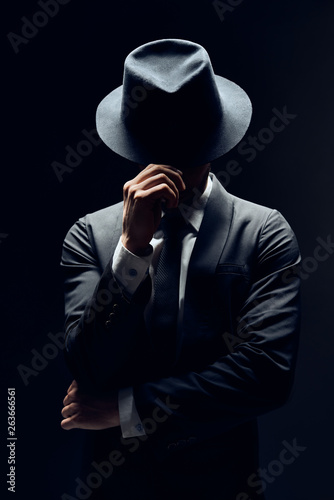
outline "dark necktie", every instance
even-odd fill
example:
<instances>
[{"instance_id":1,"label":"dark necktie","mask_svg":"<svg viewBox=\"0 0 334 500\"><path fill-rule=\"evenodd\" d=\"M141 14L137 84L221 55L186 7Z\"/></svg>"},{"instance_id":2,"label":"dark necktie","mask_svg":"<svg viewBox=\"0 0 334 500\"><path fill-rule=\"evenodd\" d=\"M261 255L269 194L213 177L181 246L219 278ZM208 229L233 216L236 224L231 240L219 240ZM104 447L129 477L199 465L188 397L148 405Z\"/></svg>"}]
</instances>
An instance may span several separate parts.
<instances>
[{"instance_id":1,"label":"dark necktie","mask_svg":"<svg viewBox=\"0 0 334 500\"><path fill-rule=\"evenodd\" d=\"M186 223L178 208L165 214L161 221L160 227L164 233L164 241L157 267L154 282L154 295L151 320L151 331L153 346L165 359L172 361L173 353L175 349L176 334L179 305L179 287L181 260L182 241L186 228Z\"/></svg>"}]
</instances>

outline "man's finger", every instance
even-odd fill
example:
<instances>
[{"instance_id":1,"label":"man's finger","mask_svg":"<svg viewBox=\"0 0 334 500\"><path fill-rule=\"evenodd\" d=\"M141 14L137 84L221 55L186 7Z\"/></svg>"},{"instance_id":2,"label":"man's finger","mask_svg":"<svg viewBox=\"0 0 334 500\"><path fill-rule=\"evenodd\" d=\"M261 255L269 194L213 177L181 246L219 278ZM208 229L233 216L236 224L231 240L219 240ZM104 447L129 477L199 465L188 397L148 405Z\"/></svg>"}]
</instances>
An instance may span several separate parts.
<instances>
[{"instance_id":1,"label":"man's finger","mask_svg":"<svg viewBox=\"0 0 334 500\"><path fill-rule=\"evenodd\" d=\"M164 198L167 202L167 208L177 208L179 198L169 186L165 184L161 185L155 186L145 191L138 192L137 194L143 201L147 198L149 198L153 201L161 200Z\"/></svg>"},{"instance_id":2,"label":"man's finger","mask_svg":"<svg viewBox=\"0 0 334 500\"><path fill-rule=\"evenodd\" d=\"M70 387L68 388L67 393L67 394L71 395L69 394L75 395L73 394L78 394L79 390L79 387L76 381L73 381Z\"/></svg>"},{"instance_id":3,"label":"man's finger","mask_svg":"<svg viewBox=\"0 0 334 500\"><path fill-rule=\"evenodd\" d=\"M72 389L73 388L76 386L77 386L77 384L75 380L73 380L69 387L67 391L68 394Z\"/></svg>"},{"instance_id":4,"label":"man's finger","mask_svg":"<svg viewBox=\"0 0 334 500\"><path fill-rule=\"evenodd\" d=\"M154 165L150 165L138 174L133 181L137 184L157 174L162 173L169 177L172 180L179 190L184 190L186 187L182 178L182 172L170 166L162 165Z\"/></svg>"},{"instance_id":5,"label":"man's finger","mask_svg":"<svg viewBox=\"0 0 334 500\"><path fill-rule=\"evenodd\" d=\"M74 415L61 421L61 427L65 430L70 430L74 428L77 428L77 426L75 422L75 419L76 415Z\"/></svg>"},{"instance_id":6,"label":"man's finger","mask_svg":"<svg viewBox=\"0 0 334 500\"><path fill-rule=\"evenodd\" d=\"M167 169L170 171L176 172L180 175L183 175L183 172L175 167L171 165L165 164L149 164L149 165L141 170L140 175L141 173L150 172L153 170L160 169Z\"/></svg>"},{"instance_id":7,"label":"man's finger","mask_svg":"<svg viewBox=\"0 0 334 500\"><path fill-rule=\"evenodd\" d=\"M83 402L88 401L86 400L90 398L86 396L86 395L79 392L78 389L75 388L68 392L68 393L63 400L63 404L64 406L68 405L73 402Z\"/></svg>"},{"instance_id":8,"label":"man's finger","mask_svg":"<svg viewBox=\"0 0 334 500\"><path fill-rule=\"evenodd\" d=\"M77 413L78 411L78 405L75 403L71 403L68 405L63 407L63 408L61 411L62 416L65 418L67 418Z\"/></svg>"},{"instance_id":9,"label":"man's finger","mask_svg":"<svg viewBox=\"0 0 334 500\"><path fill-rule=\"evenodd\" d=\"M171 203L177 205L179 198L179 191L173 181L166 176L162 173L157 174L157 175L147 179L141 183L131 189L135 189L135 197L146 198L146 196L142 196L146 191L147 195L149 190L150 193L154 192L153 188L164 189L165 191L165 197L171 201ZM153 199L157 199L155 196ZM132 191L130 189L129 193Z\"/></svg>"},{"instance_id":10,"label":"man's finger","mask_svg":"<svg viewBox=\"0 0 334 500\"><path fill-rule=\"evenodd\" d=\"M70 404L70 403L74 401L73 395L71 394L67 394L63 400L63 405L66 406Z\"/></svg>"},{"instance_id":11,"label":"man's finger","mask_svg":"<svg viewBox=\"0 0 334 500\"><path fill-rule=\"evenodd\" d=\"M145 190L160 184L166 184L176 193L180 192L175 183L169 176L162 172L160 172L150 177L149 177L136 185L136 189L141 190Z\"/></svg>"}]
</instances>

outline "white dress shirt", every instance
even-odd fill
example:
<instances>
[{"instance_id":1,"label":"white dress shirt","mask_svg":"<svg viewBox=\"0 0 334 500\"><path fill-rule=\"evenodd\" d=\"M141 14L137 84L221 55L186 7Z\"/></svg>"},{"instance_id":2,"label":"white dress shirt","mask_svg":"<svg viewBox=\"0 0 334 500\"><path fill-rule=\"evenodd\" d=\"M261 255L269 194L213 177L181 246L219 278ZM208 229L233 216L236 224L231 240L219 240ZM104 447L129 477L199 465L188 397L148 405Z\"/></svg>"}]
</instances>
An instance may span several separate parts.
<instances>
[{"instance_id":1,"label":"white dress shirt","mask_svg":"<svg viewBox=\"0 0 334 500\"><path fill-rule=\"evenodd\" d=\"M150 243L152 251L144 257L134 255L124 247L120 239L114 253L112 268L115 277L126 295L130 296L134 293L145 277L149 272L153 283L156 268L164 240L162 231L158 230L154 235ZM183 316L185 288L189 262L195 243L199 229L203 219L205 206L210 195L212 187L212 181L209 175L205 191L199 196L195 196L191 206L180 203L179 207L184 218L186 220L188 229L182 241L181 262L179 290L179 303L178 326L181 325ZM142 425L134 400L132 387L119 389L118 398L121 430L124 438L145 435L145 431ZM145 321L149 322L150 313L152 309L153 295L154 286L152 292L151 297L145 309Z\"/></svg>"}]
</instances>

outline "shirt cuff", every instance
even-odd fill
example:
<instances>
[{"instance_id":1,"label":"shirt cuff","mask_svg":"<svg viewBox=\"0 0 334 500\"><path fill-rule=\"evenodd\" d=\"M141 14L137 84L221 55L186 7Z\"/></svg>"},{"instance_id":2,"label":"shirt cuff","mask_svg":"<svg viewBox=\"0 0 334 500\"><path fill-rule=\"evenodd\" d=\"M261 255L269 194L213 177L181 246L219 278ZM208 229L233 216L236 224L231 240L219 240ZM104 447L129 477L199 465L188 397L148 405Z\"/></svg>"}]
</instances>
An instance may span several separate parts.
<instances>
[{"instance_id":1,"label":"shirt cuff","mask_svg":"<svg viewBox=\"0 0 334 500\"><path fill-rule=\"evenodd\" d=\"M145 431L136 408L133 393L132 386L127 388L119 389L118 396L118 402L120 421L120 425L122 433L123 438L133 437L146 435Z\"/></svg>"},{"instance_id":2,"label":"shirt cuff","mask_svg":"<svg viewBox=\"0 0 334 500\"><path fill-rule=\"evenodd\" d=\"M120 238L114 253L112 265L112 270L115 277L120 286L126 294L131 295L134 293L145 277L147 275L149 267L151 263L153 254L153 249L151 246L151 251L148 255L140 256L135 255L125 248Z\"/></svg>"}]
</instances>

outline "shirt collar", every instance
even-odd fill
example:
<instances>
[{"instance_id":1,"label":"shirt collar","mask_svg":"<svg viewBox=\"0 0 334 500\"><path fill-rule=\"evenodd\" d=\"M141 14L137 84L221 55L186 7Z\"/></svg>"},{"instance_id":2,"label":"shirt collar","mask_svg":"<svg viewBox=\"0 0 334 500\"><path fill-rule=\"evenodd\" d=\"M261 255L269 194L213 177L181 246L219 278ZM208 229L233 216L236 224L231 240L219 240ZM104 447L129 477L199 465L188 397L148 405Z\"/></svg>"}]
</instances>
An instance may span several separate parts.
<instances>
[{"instance_id":1,"label":"shirt collar","mask_svg":"<svg viewBox=\"0 0 334 500\"><path fill-rule=\"evenodd\" d=\"M209 174L206 187L203 193L199 196L195 196L193 201L191 205L181 204L180 203L179 208L185 220L190 223L197 233L198 232L203 219L205 207L211 192L212 188L212 180Z\"/></svg>"}]
</instances>

